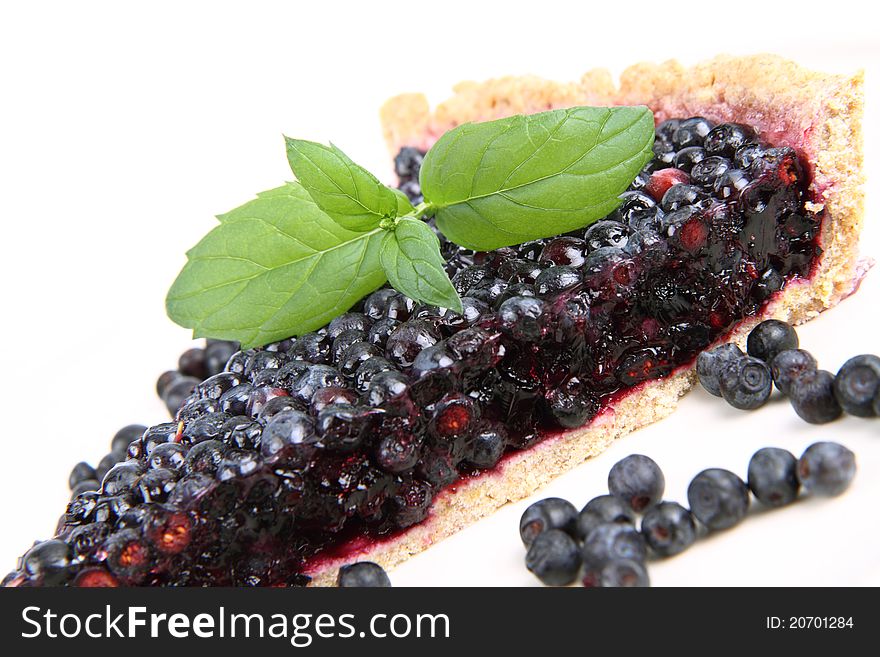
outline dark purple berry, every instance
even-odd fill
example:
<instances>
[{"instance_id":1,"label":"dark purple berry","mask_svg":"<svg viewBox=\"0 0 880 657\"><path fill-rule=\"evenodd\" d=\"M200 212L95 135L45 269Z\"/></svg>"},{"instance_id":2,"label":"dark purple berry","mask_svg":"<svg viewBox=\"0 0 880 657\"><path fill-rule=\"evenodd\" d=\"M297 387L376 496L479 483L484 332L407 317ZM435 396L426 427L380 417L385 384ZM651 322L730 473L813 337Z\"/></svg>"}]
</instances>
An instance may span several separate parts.
<instances>
[{"instance_id":1,"label":"dark purple berry","mask_svg":"<svg viewBox=\"0 0 880 657\"><path fill-rule=\"evenodd\" d=\"M613 466L609 474L608 481L609 492L626 504L637 513L641 513L661 500L665 487L665 477L657 464L647 456L635 454L622 459Z\"/></svg>"},{"instance_id":2,"label":"dark purple berry","mask_svg":"<svg viewBox=\"0 0 880 657\"><path fill-rule=\"evenodd\" d=\"M799 349L790 349L779 352L771 361L771 373L777 387L783 394L788 395L793 382L803 374L807 372L814 372L817 368L817 363L815 359L809 352Z\"/></svg>"},{"instance_id":3,"label":"dark purple berry","mask_svg":"<svg viewBox=\"0 0 880 657\"><path fill-rule=\"evenodd\" d=\"M792 381L789 390L789 398L796 413L805 421L812 424L823 424L837 419L842 413L841 407L834 394L834 377L830 372L823 370L811 370L803 373Z\"/></svg>"},{"instance_id":4,"label":"dark purple berry","mask_svg":"<svg viewBox=\"0 0 880 657\"><path fill-rule=\"evenodd\" d=\"M538 536L550 530L556 529L571 533L575 529L578 513L575 507L569 502L560 498L545 498L529 506L524 512L520 520L520 535L524 545L528 546L532 544Z\"/></svg>"},{"instance_id":5,"label":"dark purple berry","mask_svg":"<svg viewBox=\"0 0 880 657\"><path fill-rule=\"evenodd\" d=\"M770 369L764 361L748 356L744 356L729 363L722 372L719 378L719 387L722 396L732 407L743 410L753 410L762 406L767 402L772 391L773 381Z\"/></svg>"},{"instance_id":6,"label":"dark purple berry","mask_svg":"<svg viewBox=\"0 0 880 657\"><path fill-rule=\"evenodd\" d=\"M796 472L797 460L795 456L786 450L778 448L764 448L759 450L751 457L748 467L748 486L757 499L766 506L775 507L783 506L792 502L797 498L800 485L798 481Z\"/></svg>"},{"instance_id":7,"label":"dark purple berry","mask_svg":"<svg viewBox=\"0 0 880 657\"><path fill-rule=\"evenodd\" d=\"M589 567L601 567L607 563L621 559L628 559L643 563L647 557L647 548L644 538L635 528L628 524L622 523L604 523L591 530L584 540L582 552L584 564Z\"/></svg>"},{"instance_id":8,"label":"dark purple berry","mask_svg":"<svg viewBox=\"0 0 880 657\"><path fill-rule=\"evenodd\" d=\"M572 583L576 578L582 564L580 551L576 542L565 532L555 529L551 529L538 535L529 546L525 561L528 569L545 584L551 586L564 586Z\"/></svg>"},{"instance_id":9,"label":"dark purple berry","mask_svg":"<svg viewBox=\"0 0 880 657\"><path fill-rule=\"evenodd\" d=\"M711 530L723 530L738 524L745 516L749 507L749 490L743 481L733 473L723 469L714 468L702 471L690 483L687 493L688 500L691 511L700 522Z\"/></svg>"},{"instance_id":10,"label":"dark purple berry","mask_svg":"<svg viewBox=\"0 0 880 657\"><path fill-rule=\"evenodd\" d=\"M337 580L337 586L342 587L391 587L391 582L386 573L379 565L372 562L360 562L344 566L339 569Z\"/></svg>"},{"instance_id":11,"label":"dark purple berry","mask_svg":"<svg viewBox=\"0 0 880 657\"><path fill-rule=\"evenodd\" d=\"M843 410L851 415L862 417L875 417L874 402L880 391L880 358L874 355L859 355L848 360L839 370L834 380L834 391L835 397Z\"/></svg>"},{"instance_id":12,"label":"dark purple berry","mask_svg":"<svg viewBox=\"0 0 880 657\"><path fill-rule=\"evenodd\" d=\"M809 446L798 461L797 466L797 477L804 489L809 493L822 496L835 496L844 492L850 485L856 473L855 454L844 446L833 442L818 442Z\"/></svg>"},{"instance_id":13,"label":"dark purple berry","mask_svg":"<svg viewBox=\"0 0 880 657\"><path fill-rule=\"evenodd\" d=\"M710 394L721 397L720 383L720 376L723 370L731 364L745 356L738 346L732 343L727 343L708 351L701 352L698 356L696 364L696 370L701 384Z\"/></svg>"},{"instance_id":14,"label":"dark purple berry","mask_svg":"<svg viewBox=\"0 0 880 657\"><path fill-rule=\"evenodd\" d=\"M769 319L758 324L749 334L747 342L747 350L749 355L762 360L769 364L777 354L784 350L797 349L800 344L795 330L790 324L774 319Z\"/></svg>"},{"instance_id":15,"label":"dark purple berry","mask_svg":"<svg viewBox=\"0 0 880 657\"><path fill-rule=\"evenodd\" d=\"M671 556L682 552L696 541L696 526L691 512L677 503L664 501L648 510L642 520L641 527L641 533L650 548L660 556Z\"/></svg>"}]
</instances>

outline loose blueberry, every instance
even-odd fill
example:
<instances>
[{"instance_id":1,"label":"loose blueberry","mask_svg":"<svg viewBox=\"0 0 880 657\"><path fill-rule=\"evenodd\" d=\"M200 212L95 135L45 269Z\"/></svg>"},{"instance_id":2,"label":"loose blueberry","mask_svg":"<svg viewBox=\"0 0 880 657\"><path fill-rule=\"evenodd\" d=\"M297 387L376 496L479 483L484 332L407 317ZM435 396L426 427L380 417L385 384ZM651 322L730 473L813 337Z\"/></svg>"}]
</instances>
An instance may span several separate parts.
<instances>
[{"instance_id":1,"label":"loose blueberry","mask_svg":"<svg viewBox=\"0 0 880 657\"><path fill-rule=\"evenodd\" d=\"M765 505L772 507L778 507L786 505L792 502L797 498L800 486L796 473L797 460L795 456L786 450L778 448L764 448L759 450L751 457L748 467L748 486L757 499Z\"/></svg>"},{"instance_id":2,"label":"loose blueberry","mask_svg":"<svg viewBox=\"0 0 880 657\"><path fill-rule=\"evenodd\" d=\"M661 500L665 487L665 477L656 462L646 456L637 454L628 456L615 464L610 471L608 479L608 486L610 493L626 504L637 513L641 513Z\"/></svg>"},{"instance_id":3,"label":"loose blueberry","mask_svg":"<svg viewBox=\"0 0 880 657\"><path fill-rule=\"evenodd\" d=\"M588 567L582 580L583 586L588 588L649 587L650 583L646 567L643 563L629 559L619 559L611 561L600 567Z\"/></svg>"},{"instance_id":4,"label":"loose blueberry","mask_svg":"<svg viewBox=\"0 0 880 657\"><path fill-rule=\"evenodd\" d=\"M713 468L702 471L690 483L687 493L689 505L692 513L702 524L712 530L721 530L734 526L744 518L749 508L749 490L743 481L733 473L723 469Z\"/></svg>"},{"instance_id":5,"label":"loose blueberry","mask_svg":"<svg viewBox=\"0 0 880 657\"><path fill-rule=\"evenodd\" d=\"M342 587L391 587L391 583L387 574L382 567L375 563L371 562L359 562L344 566L339 569L337 581L337 586Z\"/></svg>"},{"instance_id":6,"label":"loose blueberry","mask_svg":"<svg viewBox=\"0 0 880 657\"><path fill-rule=\"evenodd\" d=\"M844 446L833 442L817 442L807 448L797 463L797 477L804 489L812 494L823 496L835 496L844 492L850 485L856 473L855 454Z\"/></svg>"},{"instance_id":7,"label":"loose blueberry","mask_svg":"<svg viewBox=\"0 0 880 657\"><path fill-rule=\"evenodd\" d=\"M570 532L574 529L577 519L578 513L575 507L569 502L560 498L546 498L529 506L522 515L520 521L520 535L524 545L529 546L542 533L554 529Z\"/></svg>"},{"instance_id":8,"label":"loose blueberry","mask_svg":"<svg viewBox=\"0 0 880 657\"><path fill-rule=\"evenodd\" d=\"M593 499L581 510L576 521L575 536L581 540L585 539L593 529L602 524L613 523L635 525L635 516L630 507L616 497L610 494L599 496Z\"/></svg>"},{"instance_id":9,"label":"loose blueberry","mask_svg":"<svg viewBox=\"0 0 880 657\"><path fill-rule=\"evenodd\" d=\"M525 559L527 568L543 583L550 586L564 586L572 583L576 578L581 566L581 557L579 547L573 538L561 530L555 529L550 529L538 535L530 545Z\"/></svg>"},{"instance_id":10,"label":"loose blueberry","mask_svg":"<svg viewBox=\"0 0 880 657\"><path fill-rule=\"evenodd\" d=\"M797 333L790 324L774 319L769 319L760 323L750 332L747 342L747 351L750 356L760 359L769 364L777 354L784 350L797 349L799 345Z\"/></svg>"},{"instance_id":11,"label":"loose blueberry","mask_svg":"<svg viewBox=\"0 0 880 657\"><path fill-rule=\"evenodd\" d=\"M833 387L835 396L842 409L849 414L860 417L875 417L874 401L880 391L880 358L874 355L859 355L848 360L840 369L835 378Z\"/></svg>"},{"instance_id":12,"label":"loose blueberry","mask_svg":"<svg viewBox=\"0 0 880 657\"><path fill-rule=\"evenodd\" d=\"M842 413L841 407L834 394L834 377L830 372L823 370L811 370L803 373L792 381L789 390L789 396L791 404L797 414L805 421L812 424L823 424L837 419Z\"/></svg>"},{"instance_id":13,"label":"loose blueberry","mask_svg":"<svg viewBox=\"0 0 880 657\"><path fill-rule=\"evenodd\" d=\"M817 371L817 360L807 351L799 349L791 349L779 352L771 362L771 373L777 388L785 395L789 395L792 383L805 373Z\"/></svg>"},{"instance_id":14,"label":"loose blueberry","mask_svg":"<svg viewBox=\"0 0 880 657\"><path fill-rule=\"evenodd\" d=\"M677 503L664 501L649 509L643 517L641 525L641 532L645 540L654 552L661 556L671 556L682 552L696 541L696 526L691 512Z\"/></svg>"},{"instance_id":15,"label":"loose blueberry","mask_svg":"<svg viewBox=\"0 0 880 657\"><path fill-rule=\"evenodd\" d=\"M699 354L696 364L696 370L701 384L710 394L721 397L720 380L721 373L727 366L745 356L738 346L732 343L727 343L708 351L704 351Z\"/></svg>"},{"instance_id":16,"label":"loose blueberry","mask_svg":"<svg viewBox=\"0 0 880 657\"><path fill-rule=\"evenodd\" d=\"M635 528L627 524L615 523L607 523L598 526L589 533L584 541L582 553L584 563L589 567L600 567L610 562L622 559L627 559L642 562L647 558L647 548L644 538Z\"/></svg>"},{"instance_id":17,"label":"loose blueberry","mask_svg":"<svg viewBox=\"0 0 880 657\"><path fill-rule=\"evenodd\" d=\"M770 370L765 362L756 358L744 356L728 364L719 377L719 388L722 396L732 407L743 410L753 410L762 406L767 402L772 391L773 381Z\"/></svg>"}]
</instances>

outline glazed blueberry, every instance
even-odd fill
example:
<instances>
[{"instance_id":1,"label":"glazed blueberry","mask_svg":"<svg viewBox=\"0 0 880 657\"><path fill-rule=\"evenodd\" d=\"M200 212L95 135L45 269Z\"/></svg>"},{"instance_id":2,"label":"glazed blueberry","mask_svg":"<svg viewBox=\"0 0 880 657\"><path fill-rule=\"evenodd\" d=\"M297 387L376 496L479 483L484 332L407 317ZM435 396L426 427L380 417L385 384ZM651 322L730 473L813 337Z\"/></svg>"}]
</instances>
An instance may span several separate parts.
<instances>
[{"instance_id":1,"label":"glazed blueberry","mask_svg":"<svg viewBox=\"0 0 880 657\"><path fill-rule=\"evenodd\" d=\"M777 354L784 350L797 349L799 345L799 341L796 332L790 324L774 319L769 319L760 323L750 332L747 342L747 351L750 356L760 359L769 364Z\"/></svg>"},{"instance_id":2,"label":"glazed blueberry","mask_svg":"<svg viewBox=\"0 0 880 657\"><path fill-rule=\"evenodd\" d=\"M772 391L773 381L770 369L764 361L753 357L745 356L734 361L725 368L719 378L721 395L732 407L743 410L753 410L762 406L767 402Z\"/></svg>"},{"instance_id":3,"label":"glazed blueberry","mask_svg":"<svg viewBox=\"0 0 880 657\"><path fill-rule=\"evenodd\" d=\"M793 382L803 374L807 372L814 372L817 368L817 363L815 359L809 352L799 349L789 349L778 353L771 362L771 372L775 385L783 394L788 395Z\"/></svg>"},{"instance_id":4,"label":"glazed blueberry","mask_svg":"<svg viewBox=\"0 0 880 657\"><path fill-rule=\"evenodd\" d=\"M575 507L569 502L560 498L546 498L529 506L522 515L520 521L520 535L524 545L529 546L541 534L552 529L556 529L568 532L572 531L576 524L578 513Z\"/></svg>"},{"instance_id":5,"label":"glazed blueberry","mask_svg":"<svg viewBox=\"0 0 880 657\"><path fill-rule=\"evenodd\" d=\"M660 204L663 210L667 212L673 212L687 206L692 206L704 197L702 190L697 185L685 184L680 184L670 187L663 197Z\"/></svg>"},{"instance_id":6,"label":"glazed blueberry","mask_svg":"<svg viewBox=\"0 0 880 657\"><path fill-rule=\"evenodd\" d=\"M674 167L687 173L691 173L694 166L706 158L706 151L702 148L698 146L690 146L682 149L676 153L673 163Z\"/></svg>"},{"instance_id":7,"label":"glazed blueberry","mask_svg":"<svg viewBox=\"0 0 880 657\"><path fill-rule=\"evenodd\" d=\"M800 486L796 473L797 460L795 456L786 450L778 448L764 448L759 450L751 457L748 467L748 486L757 499L765 505L772 507L778 507L786 505L792 502L797 498Z\"/></svg>"},{"instance_id":8,"label":"glazed blueberry","mask_svg":"<svg viewBox=\"0 0 880 657\"><path fill-rule=\"evenodd\" d=\"M723 123L714 128L705 136L704 147L708 153L730 158L744 145L751 142L755 137L755 132L751 127L736 123Z\"/></svg>"},{"instance_id":9,"label":"glazed blueberry","mask_svg":"<svg viewBox=\"0 0 880 657\"><path fill-rule=\"evenodd\" d=\"M602 524L613 523L635 525L635 516L629 506L611 494L599 496L593 499L581 510L576 521L575 536L581 540L585 539L593 529Z\"/></svg>"},{"instance_id":10,"label":"glazed blueberry","mask_svg":"<svg viewBox=\"0 0 880 657\"><path fill-rule=\"evenodd\" d=\"M588 588L649 587L650 583L646 567L643 563L629 559L619 559L611 561L600 567L588 567L582 580L583 586Z\"/></svg>"},{"instance_id":11,"label":"glazed blueberry","mask_svg":"<svg viewBox=\"0 0 880 657\"><path fill-rule=\"evenodd\" d=\"M691 512L677 503L664 501L656 505L647 511L642 520L641 527L641 532L645 540L654 552L661 556L671 556L686 550L696 539L696 526Z\"/></svg>"},{"instance_id":12,"label":"glazed blueberry","mask_svg":"<svg viewBox=\"0 0 880 657\"><path fill-rule=\"evenodd\" d=\"M618 498L637 513L641 513L661 500L665 487L665 477L657 464L647 456L635 454L627 457L618 462L612 467L608 477L608 487L611 494Z\"/></svg>"},{"instance_id":13,"label":"glazed blueberry","mask_svg":"<svg viewBox=\"0 0 880 657\"><path fill-rule=\"evenodd\" d=\"M139 424L133 424L124 427L117 432L111 442L111 452L117 453L123 455L127 453L128 447L132 442L140 438L147 429L147 427Z\"/></svg>"},{"instance_id":14,"label":"glazed blueberry","mask_svg":"<svg viewBox=\"0 0 880 657\"><path fill-rule=\"evenodd\" d=\"M506 300L499 309L498 314L499 323L501 330L512 338L529 342L537 341L543 335L544 325L541 318L544 310L544 302L539 299L531 297L519 296Z\"/></svg>"},{"instance_id":15,"label":"glazed blueberry","mask_svg":"<svg viewBox=\"0 0 880 657\"><path fill-rule=\"evenodd\" d=\"M591 531L584 540L582 554L584 563L589 567L600 567L609 562L621 559L629 559L643 563L647 557L647 548L644 538L632 525L617 523L606 523L598 526Z\"/></svg>"},{"instance_id":16,"label":"glazed blueberry","mask_svg":"<svg viewBox=\"0 0 880 657\"><path fill-rule=\"evenodd\" d=\"M710 156L694 164L690 172L691 180L696 184L714 189L714 183L727 171L732 168L732 164L729 159L717 156Z\"/></svg>"},{"instance_id":17,"label":"glazed blueberry","mask_svg":"<svg viewBox=\"0 0 880 657\"><path fill-rule=\"evenodd\" d=\"M563 236L554 239L547 243L542 250L539 258L539 262L549 262L555 265L564 266L578 267L584 263L584 254L586 250L586 243L584 240L568 236Z\"/></svg>"},{"instance_id":18,"label":"glazed blueberry","mask_svg":"<svg viewBox=\"0 0 880 657\"><path fill-rule=\"evenodd\" d=\"M385 402L390 400L403 394L408 390L409 382L407 375L394 370L380 372L372 377L366 395L367 401L370 406L378 406Z\"/></svg>"},{"instance_id":19,"label":"glazed blueberry","mask_svg":"<svg viewBox=\"0 0 880 657\"><path fill-rule=\"evenodd\" d=\"M716 180L714 187L715 194L720 199L731 199L741 192L751 181L747 173L738 169L729 169L720 175Z\"/></svg>"},{"instance_id":20,"label":"glazed blueberry","mask_svg":"<svg viewBox=\"0 0 880 657\"><path fill-rule=\"evenodd\" d=\"M604 220L595 223L587 229L585 236L585 240L589 249L592 251L604 247L622 247L627 244L629 232L627 228L624 224L614 221L608 220Z\"/></svg>"},{"instance_id":21,"label":"glazed blueberry","mask_svg":"<svg viewBox=\"0 0 880 657\"><path fill-rule=\"evenodd\" d=\"M554 295L577 286L581 281L581 276L579 271L575 267L569 266L551 266L541 272L535 281L534 286L535 291L541 296Z\"/></svg>"},{"instance_id":22,"label":"glazed blueberry","mask_svg":"<svg viewBox=\"0 0 880 657\"><path fill-rule=\"evenodd\" d=\"M67 568L70 563L71 554L69 546L62 541L53 539L39 543L29 550L22 559L22 567L25 573L31 577L38 579L45 585L51 586L59 584L67 579Z\"/></svg>"},{"instance_id":23,"label":"glazed blueberry","mask_svg":"<svg viewBox=\"0 0 880 657\"><path fill-rule=\"evenodd\" d=\"M432 324L425 320L416 320L405 321L389 336L386 345L386 358L399 367L410 367L420 352L424 349L437 343L439 336Z\"/></svg>"},{"instance_id":24,"label":"glazed blueberry","mask_svg":"<svg viewBox=\"0 0 880 657\"><path fill-rule=\"evenodd\" d=\"M156 447L152 451L148 461L149 468L162 468L175 470L182 467L185 461L187 451L185 447L177 443L165 443Z\"/></svg>"},{"instance_id":25,"label":"glazed blueberry","mask_svg":"<svg viewBox=\"0 0 880 657\"><path fill-rule=\"evenodd\" d=\"M678 126L674 131L671 138L673 144L678 150L691 146L702 146L706 137L713 128L713 124L703 117L693 117L681 121Z\"/></svg>"},{"instance_id":26,"label":"glazed blueberry","mask_svg":"<svg viewBox=\"0 0 880 657\"><path fill-rule=\"evenodd\" d=\"M267 457L271 457L288 448L294 449L299 445L306 444L314 439L315 432L314 423L311 417L297 410L286 410L280 412L271 418L262 433L260 444L261 453Z\"/></svg>"},{"instance_id":27,"label":"glazed blueberry","mask_svg":"<svg viewBox=\"0 0 880 657\"><path fill-rule=\"evenodd\" d=\"M370 329L372 322L367 316L362 313L352 312L347 312L333 319L328 326L327 331L327 336L332 340L339 336L343 331L354 329L366 332Z\"/></svg>"},{"instance_id":28,"label":"glazed blueberry","mask_svg":"<svg viewBox=\"0 0 880 657\"><path fill-rule=\"evenodd\" d=\"M835 496L844 492L850 485L856 473L855 454L844 446L833 442L817 442L807 448L797 463L797 477L804 489L809 493L822 496Z\"/></svg>"},{"instance_id":29,"label":"glazed blueberry","mask_svg":"<svg viewBox=\"0 0 880 657\"><path fill-rule=\"evenodd\" d=\"M566 586L575 580L582 564L580 552L578 545L573 538L563 531L556 529L549 529L535 537L534 541L530 545L525 560L527 568L543 583L550 586Z\"/></svg>"},{"instance_id":30,"label":"glazed blueberry","mask_svg":"<svg viewBox=\"0 0 880 657\"><path fill-rule=\"evenodd\" d=\"M337 581L337 586L342 587L391 587L391 583L387 574L382 567L375 563L371 562L359 562L343 566L339 569Z\"/></svg>"},{"instance_id":31,"label":"glazed blueberry","mask_svg":"<svg viewBox=\"0 0 880 657\"><path fill-rule=\"evenodd\" d=\"M833 387L835 396L842 409L851 415L862 417L875 417L874 402L880 390L880 358L874 355L859 355L848 360L840 369L835 378Z\"/></svg>"},{"instance_id":32,"label":"glazed blueberry","mask_svg":"<svg viewBox=\"0 0 880 657\"><path fill-rule=\"evenodd\" d=\"M733 473L723 469L713 468L702 471L691 482L688 488L687 495L691 512L703 525L712 530L721 530L734 526L744 518L749 508L749 490L743 481Z\"/></svg>"},{"instance_id":33,"label":"glazed blueberry","mask_svg":"<svg viewBox=\"0 0 880 657\"><path fill-rule=\"evenodd\" d=\"M710 350L701 352L697 357L696 370L701 384L709 393L715 396L721 397L720 380L721 372L732 363L745 356L738 346L732 343L727 343Z\"/></svg>"},{"instance_id":34,"label":"glazed blueberry","mask_svg":"<svg viewBox=\"0 0 880 657\"><path fill-rule=\"evenodd\" d=\"M493 428L487 428L477 432L471 440L466 459L468 463L477 468L486 469L494 467L500 460L503 455L507 440L506 432L501 425Z\"/></svg>"},{"instance_id":35,"label":"glazed blueberry","mask_svg":"<svg viewBox=\"0 0 880 657\"><path fill-rule=\"evenodd\" d=\"M837 419L842 413L841 407L834 394L834 377L830 372L823 370L811 370L803 373L792 381L789 390L789 398L792 406L797 414L805 421L812 424L823 424Z\"/></svg>"},{"instance_id":36,"label":"glazed blueberry","mask_svg":"<svg viewBox=\"0 0 880 657\"><path fill-rule=\"evenodd\" d=\"M555 423L562 427L569 428L579 427L583 425L599 411L599 401L577 377L572 377L548 394L545 399L549 413Z\"/></svg>"}]
</instances>

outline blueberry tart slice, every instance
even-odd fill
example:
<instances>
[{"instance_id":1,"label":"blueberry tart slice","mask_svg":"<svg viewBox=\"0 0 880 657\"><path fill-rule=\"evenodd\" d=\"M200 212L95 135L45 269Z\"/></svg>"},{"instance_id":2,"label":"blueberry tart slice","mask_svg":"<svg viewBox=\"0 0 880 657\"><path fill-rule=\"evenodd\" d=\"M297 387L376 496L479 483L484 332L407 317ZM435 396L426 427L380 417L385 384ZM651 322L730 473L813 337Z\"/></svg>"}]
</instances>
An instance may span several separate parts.
<instances>
[{"instance_id":1,"label":"blueberry tart slice","mask_svg":"<svg viewBox=\"0 0 880 657\"><path fill-rule=\"evenodd\" d=\"M390 288L381 288L315 332L235 354L233 345L211 341L205 367L189 367L185 386L172 377L162 382L175 421L150 427L128 444L128 459L109 468L98 491L79 490L60 521L57 536L30 549L6 585L263 585L334 584L340 566L360 560L391 567L509 502L529 495L555 477L605 449L613 440L668 415L696 380L692 370L697 354L719 341L740 341L759 321L771 317L795 323L807 320L854 292L864 271L856 253L863 212L861 119L862 78L815 74L776 57L718 58L690 69L673 62L629 68L616 88L607 72L593 71L574 84L519 77L462 85L432 112L424 96L412 94L391 99L381 111L385 136L393 154L401 191L419 203L419 168L425 151L446 131L462 123L578 105L648 105L657 118L654 157L630 185L616 211L583 230L486 252L472 252L440 238L448 273L463 302L461 313L417 303ZM98 481L84 467L76 485Z\"/></svg>"}]
</instances>

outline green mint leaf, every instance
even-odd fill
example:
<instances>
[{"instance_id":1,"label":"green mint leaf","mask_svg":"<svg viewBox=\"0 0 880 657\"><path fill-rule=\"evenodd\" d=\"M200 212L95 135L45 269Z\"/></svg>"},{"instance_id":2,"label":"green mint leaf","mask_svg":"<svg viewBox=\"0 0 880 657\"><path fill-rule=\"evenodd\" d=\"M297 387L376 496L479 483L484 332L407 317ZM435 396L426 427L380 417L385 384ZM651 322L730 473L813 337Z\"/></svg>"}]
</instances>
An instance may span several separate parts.
<instances>
[{"instance_id":1,"label":"green mint leaf","mask_svg":"<svg viewBox=\"0 0 880 657\"><path fill-rule=\"evenodd\" d=\"M381 264L390 283L398 291L414 299L431 305L452 309L458 312L462 311L461 301L445 270L445 263L440 252L440 244L438 238L429 226L421 220L412 218L403 218L397 224L394 230L387 233L384 237L380 254Z\"/></svg>"},{"instance_id":2,"label":"green mint leaf","mask_svg":"<svg viewBox=\"0 0 880 657\"><path fill-rule=\"evenodd\" d=\"M484 123L464 124L444 134L426 155L420 173L421 188L425 198L434 208L437 226L447 238L467 248L488 250L572 231L606 216L619 204L619 196L651 157L654 134L653 114L647 107L618 107L610 108L574 107L525 116L521 115Z\"/></svg>"},{"instance_id":3,"label":"green mint leaf","mask_svg":"<svg viewBox=\"0 0 880 657\"><path fill-rule=\"evenodd\" d=\"M383 218L397 217L398 199L392 190L379 182L373 175L352 161L334 145L327 146L309 141L286 138L288 161L298 180L321 210L344 228L353 231L368 231L377 227Z\"/></svg>"},{"instance_id":4,"label":"green mint leaf","mask_svg":"<svg viewBox=\"0 0 880 657\"><path fill-rule=\"evenodd\" d=\"M246 349L317 329L348 309L359 299L383 285L386 279L379 258L381 243L386 231L376 228L368 232L354 232L344 229L321 211L300 184L289 183L283 186L260 194L254 200L218 218L222 222L188 252L188 261L170 289L166 301L168 316L179 325L194 329L194 336L239 340Z\"/></svg>"}]
</instances>

